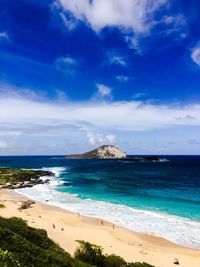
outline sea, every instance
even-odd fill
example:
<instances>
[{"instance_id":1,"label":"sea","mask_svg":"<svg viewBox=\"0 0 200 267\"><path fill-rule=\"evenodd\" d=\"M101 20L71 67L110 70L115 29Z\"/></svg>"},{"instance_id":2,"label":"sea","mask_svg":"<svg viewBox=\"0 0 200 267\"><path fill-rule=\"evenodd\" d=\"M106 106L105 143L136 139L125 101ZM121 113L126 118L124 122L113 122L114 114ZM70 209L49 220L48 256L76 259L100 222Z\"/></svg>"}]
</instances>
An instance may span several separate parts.
<instances>
[{"instance_id":1,"label":"sea","mask_svg":"<svg viewBox=\"0 0 200 267\"><path fill-rule=\"evenodd\" d=\"M9 167L42 170L48 170L55 173L55 177L47 177L51 180L49 184L37 185L31 188L16 189L16 191L29 197L35 200L61 207L68 210L92 217L98 217L131 230L143 233L147 233L165 238L179 245L196 249L200 249L200 156L160 156L160 161L150 162L139 162L114 160L92 159L68 159L61 156L8 156L6 157L0 157L0 167Z\"/></svg>"}]
</instances>

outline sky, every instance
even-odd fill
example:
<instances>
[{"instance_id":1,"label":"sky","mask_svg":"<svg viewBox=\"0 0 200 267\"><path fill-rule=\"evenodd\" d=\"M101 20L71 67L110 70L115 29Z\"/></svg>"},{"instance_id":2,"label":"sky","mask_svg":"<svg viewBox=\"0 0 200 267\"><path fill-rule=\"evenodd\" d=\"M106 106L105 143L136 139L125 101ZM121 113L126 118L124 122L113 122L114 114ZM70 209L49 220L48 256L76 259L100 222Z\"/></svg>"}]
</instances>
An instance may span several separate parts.
<instances>
[{"instance_id":1,"label":"sky","mask_svg":"<svg viewBox=\"0 0 200 267\"><path fill-rule=\"evenodd\" d=\"M113 144L130 154L176 154L200 154L200 2L196 0L57 0L0 0L0 155L62 155L83 152L104 144Z\"/></svg>"}]
</instances>

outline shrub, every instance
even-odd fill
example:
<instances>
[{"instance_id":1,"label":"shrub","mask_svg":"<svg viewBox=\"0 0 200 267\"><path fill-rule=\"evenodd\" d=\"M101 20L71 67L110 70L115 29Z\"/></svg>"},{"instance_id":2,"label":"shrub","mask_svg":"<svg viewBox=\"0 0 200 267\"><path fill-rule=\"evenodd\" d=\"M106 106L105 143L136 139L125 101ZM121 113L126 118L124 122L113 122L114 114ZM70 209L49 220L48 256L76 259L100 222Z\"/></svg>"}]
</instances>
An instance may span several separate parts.
<instances>
[{"instance_id":1,"label":"shrub","mask_svg":"<svg viewBox=\"0 0 200 267\"><path fill-rule=\"evenodd\" d=\"M127 265L126 261L122 258L119 256L117 256L113 254L108 256L107 256L105 260L105 266L108 267L126 267Z\"/></svg>"},{"instance_id":2,"label":"shrub","mask_svg":"<svg viewBox=\"0 0 200 267\"><path fill-rule=\"evenodd\" d=\"M75 254L75 258L76 258L87 263L92 264L98 267L155 267L146 263L128 263L122 258L113 254L108 256L103 254L102 249L101 247L84 241L77 241L80 245L80 247L76 250Z\"/></svg>"},{"instance_id":3,"label":"shrub","mask_svg":"<svg viewBox=\"0 0 200 267\"><path fill-rule=\"evenodd\" d=\"M75 254L75 258L76 258L84 262L98 266L104 267L105 265L105 257L102 252L102 248L96 245L92 244L91 244L88 242L78 240L77 242L79 243L80 247L76 250Z\"/></svg>"},{"instance_id":4,"label":"shrub","mask_svg":"<svg viewBox=\"0 0 200 267\"><path fill-rule=\"evenodd\" d=\"M6 249L5 251L0 248L0 267L14 267L21 266L17 259L16 259L10 251L9 253Z\"/></svg>"}]
</instances>

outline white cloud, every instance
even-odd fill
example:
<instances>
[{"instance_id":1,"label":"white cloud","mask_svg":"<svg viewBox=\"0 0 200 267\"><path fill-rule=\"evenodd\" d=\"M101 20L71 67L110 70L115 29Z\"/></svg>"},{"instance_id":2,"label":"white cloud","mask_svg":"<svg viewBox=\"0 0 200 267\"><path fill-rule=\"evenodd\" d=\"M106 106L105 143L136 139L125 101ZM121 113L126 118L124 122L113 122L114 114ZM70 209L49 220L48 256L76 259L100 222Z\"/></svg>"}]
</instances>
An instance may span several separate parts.
<instances>
[{"instance_id":1,"label":"white cloud","mask_svg":"<svg viewBox=\"0 0 200 267\"><path fill-rule=\"evenodd\" d=\"M50 124L54 125L58 124L65 125L71 125L80 127L89 126L104 130L111 129L123 131L135 131L142 130L144 131L157 128L163 128L179 126L200 126L200 104L176 105L171 104L167 105L162 105L135 100L127 101L114 101L104 102L100 101L74 102L67 101L62 103L51 102L43 100L32 99L16 96L12 94L9 96L4 89L4 91L0 92L0 117L1 131L3 130L2 125L6 124L11 126L16 125L39 124L44 126ZM98 90L102 97L110 96L112 90L104 85L98 85Z\"/></svg>"},{"instance_id":2,"label":"white cloud","mask_svg":"<svg viewBox=\"0 0 200 267\"><path fill-rule=\"evenodd\" d=\"M3 141L0 140L0 149L4 149L8 148L8 146L7 142Z\"/></svg>"},{"instance_id":3,"label":"white cloud","mask_svg":"<svg viewBox=\"0 0 200 267\"><path fill-rule=\"evenodd\" d=\"M17 99L17 98L21 99L22 98L26 99L39 100L45 100L43 99L47 97L43 91L40 91L40 94L36 93L36 91L34 91L28 88L20 88L16 87L11 84L5 84L1 85L0 86L0 96L3 95L4 97L13 98Z\"/></svg>"},{"instance_id":4,"label":"white cloud","mask_svg":"<svg viewBox=\"0 0 200 267\"><path fill-rule=\"evenodd\" d=\"M160 22L161 22L168 25L173 24L171 25L176 26L176 28L180 27L181 26L186 25L186 21L184 16L182 15L184 14L179 14L175 16L168 15L164 16Z\"/></svg>"},{"instance_id":5,"label":"white cloud","mask_svg":"<svg viewBox=\"0 0 200 267\"><path fill-rule=\"evenodd\" d=\"M106 135L100 134L95 134L92 132L88 132L87 135L88 141L90 145L97 145L110 144L114 145L116 142L116 136L111 134Z\"/></svg>"},{"instance_id":6,"label":"white cloud","mask_svg":"<svg viewBox=\"0 0 200 267\"><path fill-rule=\"evenodd\" d=\"M62 57L57 59L56 61L59 63L65 65L63 66L68 65L76 65L77 64L76 60L71 57L67 56L66 57Z\"/></svg>"},{"instance_id":7,"label":"white cloud","mask_svg":"<svg viewBox=\"0 0 200 267\"><path fill-rule=\"evenodd\" d=\"M1 154L42 154L46 153L63 154L69 150L73 153L87 151L88 146L84 136L87 135L87 140L92 144L114 143L117 135L117 145L123 148L123 143L128 140L132 145L125 145L124 149L130 152L156 153L153 140L159 140L159 146L164 146L169 140L173 140L175 144L172 152L191 153L199 153L196 148L189 146L187 140L194 139L195 133L198 137L200 126L200 103L188 104L183 105L173 104L164 105L142 101L137 99L128 101L99 101L73 102L67 100L60 103L50 101L46 98L34 97L30 93L24 97L23 94L14 94L10 89L7 93L5 88L0 93L0 126ZM53 151L49 151L49 144L58 144ZM80 143L75 148L73 144L78 141ZM138 150L133 150L135 146L139 146ZM108 94L106 91L101 94ZM140 149L140 143L143 144ZM22 89L17 91L23 91Z\"/></svg>"},{"instance_id":8,"label":"white cloud","mask_svg":"<svg viewBox=\"0 0 200 267\"><path fill-rule=\"evenodd\" d=\"M95 31L99 31L106 27L118 27L124 30L131 30L136 33L147 33L151 28L155 22L154 13L157 11L169 1L165 0L106 0L92 0L94 1L86 0L56 0L56 6L60 5L65 12L70 12L78 20L84 21L90 25Z\"/></svg>"},{"instance_id":9,"label":"white cloud","mask_svg":"<svg viewBox=\"0 0 200 267\"><path fill-rule=\"evenodd\" d=\"M9 40L9 36L7 32L0 32L0 41L8 41Z\"/></svg>"},{"instance_id":10,"label":"white cloud","mask_svg":"<svg viewBox=\"0 0 200 267\"><path fill-rule=\"evenodd\" d=\"M0 137L6 137L13 136L17 136L21 135L21 132L20 131L6 130L0 130Z\"/></svg>"},{"instance_id":11,"label":"white cloud","mask_svg":"<svg viewBox=\"0 0 200 267\"><path fill-rule=\"evenodd\" d=\"M192 60L198 65L200 66L200 43L194 48L193 49L191 55Z\"/></svg>"},{"instance_id":12,"label":"white cloud","mask_svg":"<svg viewBox=\"0 0 200 267\"><path fill-rule=\"evenodd\" d=\"M62 12L60 12L60 15L59 13L61 19L63 22L65 27L69 30L73 30L77 25L77 21L73 18L68 16Z\"/></svg>"},{"instance_id":13,"label":"white cloud","mask_svg":"<svg viewBox=\"0 0 200 267\"><path fill-rule=\"evenodd\" d=\"M140 92L135 94L131 97L136 100L146 97L144 96L147 96L147 94L145 93Z\"/></svg>"},{"instance_id":14,"label":"white cloud","mask_svg":"<svg viewBox=\"0 0 200 267\"><path fill-rule=\"evenodd\" d=\"M116 80L118 80L120 82L126 82L132 79L133 78L128 76L122 75L118 75L117 77L116 75Z\"/></svg>"},{"instance_id":15,"label":"white cloud","mask_svg":"<svg viewBox=\"0 0 200 267\"><path fill-rule=\"evenodd\" d=\"M191 139L187 141L189 142L189 144L197 146L195 145L198 145L199 147L200 143L200 139Z\"/></svg>"},{"instance_id":16,"label":"white cloud","mask_svg":"<svg viewBox=\"0 0 200 267\"><path fill-rule=\"evenodd\" d=\"M61 57L57 58L54 64L57 70L61 71L66 74L69 75L73 75L71 76L75 75L77 68L79 64L78 64L77 60L76 60L73 58L69 56L64 56L66 57Z\"/></svg>"},{"instance_id":17,"label":"white cloud","mask_svg":"<svg viewBox=\"0 0 200 267\"><path fill-rule=\"evenodd\" d=\"M121 55L116 51L111 51L107 53L107 59L106 63L110 65L114 64L117 65L126 66L127 64L127 63L124 57Z\"/></svg>"},{"instance_id":18,"label":"white cloud","mask_svg":"<svg viewBox=\"0 0 200 267\"><path fill-rule=\"evenodd\" d=\"M124 39L128 44L129 48L134 49L138 54L142 54L144 49L141 40L146 37L152 34L161 35L173 35L173 40L176 41L181 40L186 37L188 33L187 23L183 14L179 13L175 15L171 15L171 9L173 8L172 1L164 0L54 0L53 11L64 15L62 15L64 23L69 30L81 21L85 23L97 33L101 32L105 28L117 28L122 32ZM157 29L153 32L151 29Z\"/></svg>"},{"instance_id":19,"label":"white cloud","mask_svg":"<svg viewBox=\"0 0 200 267\"><path fill-rule=\"evenodd\" d=\"M112 98L112 89L109 87L102 84L98 84L96 85L98 90L96 96L95 94L95 99L99 100L104 99L108 99Z\"/></svg>"}]
</instances>

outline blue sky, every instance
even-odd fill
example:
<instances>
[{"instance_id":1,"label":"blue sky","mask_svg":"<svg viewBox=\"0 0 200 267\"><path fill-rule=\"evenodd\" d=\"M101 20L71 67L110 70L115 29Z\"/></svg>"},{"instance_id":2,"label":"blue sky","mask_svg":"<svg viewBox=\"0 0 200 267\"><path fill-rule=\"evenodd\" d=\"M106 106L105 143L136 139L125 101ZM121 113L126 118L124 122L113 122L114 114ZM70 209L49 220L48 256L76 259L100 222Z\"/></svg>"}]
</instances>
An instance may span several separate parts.
<instances>
[{"instance_id":1,"label":"blue sky","mask_svg":"<svg viewBox=\"0 0 200 267\"><path fill-rule=\"evenodd\" d=\"M0 138L0 155L47 154L63 154L81 152L106 143L115 144L131 154L199 154L200 148L200 29L200 3L196 0L187 1L183 0L74 0L22 0L17 2L12 0L0 0Z\"/></svg>"}]
</instances>

